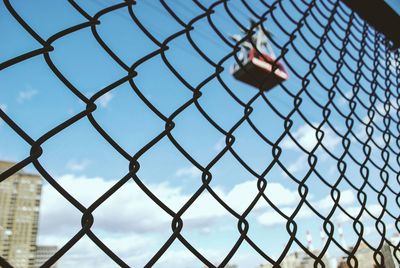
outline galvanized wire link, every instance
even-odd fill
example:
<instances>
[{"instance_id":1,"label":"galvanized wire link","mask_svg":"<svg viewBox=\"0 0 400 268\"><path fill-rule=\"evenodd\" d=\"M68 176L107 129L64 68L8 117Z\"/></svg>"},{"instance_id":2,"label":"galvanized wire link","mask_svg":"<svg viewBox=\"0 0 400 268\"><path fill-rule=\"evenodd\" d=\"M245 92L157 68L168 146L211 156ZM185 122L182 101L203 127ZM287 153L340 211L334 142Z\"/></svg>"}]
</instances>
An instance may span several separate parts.
<instances>
[{"instance_id":1,"label":"galvanized wire link","mask_svg":"<svg viewBox=\"0 0 400 268\"><path fill-rule=\"evenodd\" d=\"M315 265L325 267L323 259L332 244L346 256L347 264L351 267L357 267L356 253L362 242L374 252L375 265L383 268L385 261L381 250L385 242L393 249L396 261L400 261L399 244L394 244L389 240L384 216L395 220L395 229L400 232L400 215L394 215L388 208L389 202L400 208L399 193L400 151L400 64L393 65L391 59L400 59L399 51L389 51L387 40L337 0L278 0L274 1L258 0L264 8L260 10L253 7L251 1L217 0L206 7L200 0L187 1L202 11L197 15L183 2L187 15L192 17L187 22L176 13L168 1L160 0L157 9L176 21L182 29L160 41L138 18L134 7L143 1L127 0L100 10L93 17L73 0L67 1L86 21L53 34L46 40L35 31L14 8L11 1L3 0L7 10L32 38L40 44L39 48L0 63L1 71L34 57L42 57L49 68L70 91L86 105L85 109L43 134L36 140L31 137L4 111L0 109L0 118L31 147L29 156L1 174L0 183L31 163L46 181L82 214L81 229L42 266L48 267L55 263L83 237L88 237L120 267L130 267L93 233L91 228L95 220L93 212L129 181L133 180L148 197L172 218L171 222L172 234L149 260L145 267L152 267L177 239L208 268L216 266L188 241L181 232L185 222L181 217L203 193L207 192L236 219L239 237L218 267L225 267L241 246L245 242L274 267L278 267L295 244L314 260ZM41 164L40 158L43 153L42 145L84 118L88 119L93 128L123 157L129 162L129 172L112 187L88 207L84 206L59 184ZM297 88L284 83L273 90L282 90L293 102L292 109L284 115L277 104L263 90L255 90L253 96L244 102L224 80L222 74L229 71L222 66L226 63L235 61L243 67L237 55L242 45L259 24L266 33L265 24L269 20L276 24L283 34L281 39L286 42L271 41L278 50L274 70L280 60L284 63L293 77L299 81ZM52 58L54 42L82 29L90 29L95 40L104 51L125 73L122 77L96 92L89 99L70 81L66 78ZM164 129L133 154L128 153L117 141L113 139L95 118L96 101L127 81L139 99L164 123ZM202 172L202 184L178 211L174 211L164 203L143 182L138 174L142 156L162 140L167 140L190 162ZM160 57L171 73L193 96L170 114L164 114L145 95L135 81L138 67L155 57ZM195 108L225 139L225 146L209 163L203 165L182 146L172 133L176 125L175 118L190 107ZM120 10L128 11L130 22L136 25L157 48L133 63L126 63L114 52L98 32L97 27L105 15ZM226 203L210 185L213 178L212 169L226 154L231 154L239 166L257 178L258 193L243 213L239 213ZM249 236L250 224L247 218L259 200L263 200L286 221L286 230L290 238L279 256L275 259L266 252ZM214 72L196 85L191 84L175 69L166 56L174 40L181 37L186 38L193 50L213 68ZM223 128L207 112L200 102L205 86L214 80L243 111L243 115L228 129ZM272 159L261 173L253 169L234 148L236 131L246 122L257 136L271 148ZM288 215L273 202L266 192L268 182L266 178L274 167L279 167L297 187L300 199L292 213ZM302 208L308 208L323 224L323 231L327 238L318 253L309 249L299 237L296 217ZM271 140L259 127L252 117L255 101L260 101L279 117L285 129L276 140ZM216 45L230 48L230 52L214 62L192 37L197 22L206 22L219 38L213 39L200 32L206 38ZM303 178L293 174L282 160L282 141L289 138L306 157L308 171ZM326 217L310 201L307 181L312 175L316 176L321 184L330 189L330 195L333 205ZM337 239L333 216L337 212L344 213L350 220L357 238L351 249L347 248ZM223 11L233 25L249 33L238 42L232 43L214 22L216 9ZM294 116L300 116L307 126L314 130L317 142L313 148L306 148L293 136ZM339 203L341 192L338 186L345 181L357 194L357 202L360 208L357 215L351 214ZM319 156L316 151L322 151L335 162L339 176L333 184L318 167ZM381 237L376 248L365 239L365 228L360 218L367 214L374 220L376 230ZM335 154L324 142L327 127L341 140L342 155ZM320 110L323 119L319 122L313 122L302 104L306 97ZM367 207L368 191L376 193L381 212L377 216ZM289 52L295 53L299 60L308 65L307 70L301 70L286 57ZM348 172L350 164L364 180L361 186L356 186ZM345 123L346 129L344 133L337 129L331 115L334 111ZM256 22L249 28L236 16L237 12L242 15L250 14ZM380 187L376 186L371 178L371 168L379 170ZM311 59L304 55L298 45L300 41L313 53ZM336 102L338 98L344 99L350 112L343 112ZM327 101L323 103L315 96L315 85L321 88L319 94L325 94ZM328 82L321 80L317 68L321 68L332 79ZM359 137L355 129L356 124L365 130L366 140ZM373 150L378 150L383 165L379 164L372 155ZM289 4L302 18L295 18L287 8ZM363 147L359 156L349 149L355 146ZM319 40L317 46L308 40L307 34ZM391 200L384 194L389 191L396 196L396 200ZM0 258L0 266L11 267L4 258ZM350 96L343 90L341 83L351 88ZM335 64L334 71L326 62L326 58ZM367 113L365 118L358 114L359 108ZM376 118L382 118L384 126L376 124ZM240 2L245 10L240 10L234 4ZM318 33L312 23L324 30ZM278 12L284 15L285 21L277 17ZM296 26L289 32L287 25ZM376 140L379 135L384 143ZM395 188L388 181L395 181ZM266 74L265 81L271 77ZM362 98L368 95L368 101Z\"/></svg>"}]
</instances>

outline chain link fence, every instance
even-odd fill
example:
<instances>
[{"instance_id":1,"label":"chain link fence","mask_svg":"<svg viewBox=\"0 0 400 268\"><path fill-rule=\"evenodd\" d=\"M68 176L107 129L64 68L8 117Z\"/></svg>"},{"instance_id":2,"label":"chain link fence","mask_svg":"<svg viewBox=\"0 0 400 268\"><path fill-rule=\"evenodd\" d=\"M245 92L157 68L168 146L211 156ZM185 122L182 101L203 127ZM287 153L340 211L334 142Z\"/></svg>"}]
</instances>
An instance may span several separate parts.
<instances>
[{"instance_id":1,"label":"chain link fence","mask_svg":"<svg viewBox=\"0 0 400 268\"><path fill-rule=\"evenodd\" d=\"M332 244L340 249L349 267L358 267L357 253L362 244L372 251L376 267L387 267L387 257L382 252L384 245L388 243L396 263L400 261L399 246L388 237L389 220L395 232L399 232L399 167L400 163L399 108L399 83L400 79L399 50L390 50L391 44L381 33L377 32L340 1L328 0L300 0L254 1L234 0L205 1L195 0L180 2L190 20L183 19L169 1L125 1L104 7L91 14L76 1L67 1L85 21L60 31L45 39L15 9L12 1L4 0L5 7L15 20L41 46L0 63L0 72L6 72L15 66L34 57L41 57L48 67L74 96L87 105L85 109L34 139L5 111L0 108L0 118L30 146L30 155L0 175L0 183L31 163L42 177L82 214L81 229L42 266L51 267L83 237L88 237L120 267L130 267L127 263L109 248L90 228L96 220L92 213L129 181L133 180L149 198L171 217L172 234L144 266L152 268L174 242L178 240L207 267L226 267L243 243L247 243L272 266L279 267L289 253L291 246L296 245L313 260L316 266L325 267L324 258ZM129 172L87 208L59 184L40 162L44 144L84 118L88 119L93 127L129 164ZM131 154L103 128L94 115L100 98L127 82L136 95L164 124L164 130L154 137L144 146ZM52 53L57 50L52 44L84 29L90 29L94 39L125 75L88 97L65 76L52 59ZM153 147L166 139L201 172L202 184L178 211L174 211L146 186L139 176L141 159ZM238 56L242 42L248 41L252 32L260 25L264 32L273 28L281 33L271 41L277 55L276 62L284 62L290 78L270 91L246 88L253 96L244 100L225 78L230 75L228 66L234 62L242 64ZM236 219L239 237L228 253L218 265L214 264L180 233L186 224L182 217L203 192L207 192ZM160 58L170 71L193 96L171 113L165 115L134 81L141 75L138 68L154 58ZM190 107L196 109L225 139L217 155L206 165L202 164L182 146L173 134L177 117ZM243 213L239 213L220 197L210 184L213 179L212 168L227 155L231 155L239 166L257 178L257 194ZM157 48L134 62L125 62L102 38L98 30L107 14L123 11L128 22L137 26ZM252 226L246 218L261 199L284 219L286 230L290 238L279 256L274 258L259 246L248 234ZM165 55L178 38L185 38L198 57L208 63L214 71L197 84L189 83ZM240 118L228 128L221 126L202 106L203 87L212 82L226 92L228 97L244 112ZM253 129L254 138L260 139L269 146L272 159L260 173L235 149L236 133L246 123ZM300 197L294 210L288 213L275 204L266 192L269 182L267 178L274 166L282 169L286 178L295 184ZM151 5L168 14L182 28L162 40L138 18L136 8L141 5ZM325 240L321 251L312 250L300 237L297 227L298 213L305 208L321 221ZM252 118L256 102L261 102L275 114L276 122L283 126L283 131L272 140ZM208 51L202 49L193 37L198 23L206 23L216 38L205 35L213 45L228 47L230 52L216 60L208 57ZM310 199L308 178L315 175L319 182L329 188L332 203L327 213L322 213ZM334 213L339 211L349 218L357 239L347 248L337 236L338 229L333 220ZM281 159L288 146L282 146L287 138L304 157L300 165L307 169L301 177ZM353 213L341 204L340 183L347 183L357 195L356 203L360 209ZM215 21L222 12L230 24L246 33L240 41L234 43ZM312 131L315 143L308 147L295 135L294 126L300 117ZM372 219L379 237L377 245L373 245L366 240L363 218L366 214ZM318 163L328 158L338 176L329 175L318 167ZM370 191L374 193L379 208L377 213L367 205ZM276 91L286 92L285 104L275 100L269 95ZM0 257L1 267L12 267L5 259ZM317 121L309 116L308 110L321 117ZM254 22L249 28L244 16L251 17ZM283 113L280 106L286 104L291 108ZM361 177L361 183L355 183L354 176ZM338 140L333 146L329 145L330 139ZM200 10L194 15L192 9Z\"/></svg>"}]
</instances>

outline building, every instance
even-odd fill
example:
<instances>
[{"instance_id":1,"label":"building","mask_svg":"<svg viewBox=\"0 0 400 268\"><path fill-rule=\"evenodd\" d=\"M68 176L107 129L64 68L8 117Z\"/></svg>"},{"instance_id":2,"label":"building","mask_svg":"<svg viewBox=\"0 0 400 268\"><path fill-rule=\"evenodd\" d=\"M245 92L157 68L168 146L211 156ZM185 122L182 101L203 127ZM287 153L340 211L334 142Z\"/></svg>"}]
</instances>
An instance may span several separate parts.
<instances>
[{"instance_id":1,"label":"building","mask_svg":"<svg viewBox=\"0 0 400 268\"><path fill-rule=\"evenodd\" d=\"M398 260L400 260L400 254L399 250L396 250L387 243L385 242L384 244L381 252L383 253L385 261L385 266L389 268L399 268L400 264ZM400 234L396 233L390 240L391 243L396 246L400 243Z\"/></svg>"},{"instance_id":2,"label":"building","mask_svg":"<svg viewBox=\"0 0 400 268\"><path fill-rule=\"evenodd\" d=\"M340 260L337 267L340 268L349 268L348 264L347 264L346 260L342 259L343 260Z\"/></svg>"},{"instance_id":3,"label":"building","mask_svg":"<svg viewBox=\"0 0 400 268\"><path fill-rule=\"evenodd\" d=\"M369 268L374 267L374 262L375 264L373 257L374 252L364 243L362 242L358 248L355 254L355 256L358 262L358 267L363 268Z\"/></svg>"},{"instance_id":4,"label":"building","mask_svg":"<svg viewBox=\"0 0 400 268\"><path fill-rule=\"evenodd\" d=\"M313 268L315 260L309 256L309 255L302 251L296 251L285 256L283 260L280 264L280 268ZM322 257L322 262L324 263L326 268L330 268L330 264L328 258L325 256ZM259 267L262 268L270 268L274 266L271 264L264 264ZM319 252L315 250L314 249L313 253L318 256Z\"/></svg>"},{"instance_id":5,"label":"building","mask_svg":"<svg viewBox=\"0 0 400 268\"><path fill-rule=\"evenodd\" d=\"M31 268L34 264L36 245L36 240L38 228L38 221L41 191L41 177L37 175L27 173L23 171L19 171L10 177L0 183L0 255L10 263L14 268ZM0 161L0 174L15 164L10 162Z\"/></svg>"},{"instance_id":6,"label":"building","mask_svg":"<svg viewBox=\"0 0 400 268\"><path fill-rule=\"evenodd\" d=\"M374 251L368 247L365 243L362 242L356 252L355 256L358 262L358 267L364 268L377 267L373 257ZM383 254L384 260L384 268L398 268L399 264L395 258L394 259L394 255L393 248L387 243L385 241L381 249L381 253ZM349 267L344 257L340 262L339 268L347 268ZM391 239L393 244L397 245L396 237Z\"/></svg>"},{"instance_id":7,"label":"building","mask_svg":"<svg viewBox=\"0 0 400 268\"><path fill-rule=\"evenodd\" d=\"M56 253L58 249L57 250L57 246L51 246L37 245L36 248L36 256L33 268L38 268ZM50 267L55 268L57 267L56 263L55 265L54 265Z\"/></svg>"},{"instance_id":8,"label":"building","mask_svg":"<svg viewBox=\"0 0 400 268\"><path fill-rule=\"evenodd\" d=\"M313 268L314 266L315 260L310 256L307 254L303 253L303 256L301 256L301 260L298 266L296 267L301 268ZM321 260L324 264L326 268L329 268L330 266L330 262L325 254L322 258ZM316 255L319 255L320 252L315 250L312 252ZM285 266L288 267L290 266ZM318 266L320 266L319 264Z\"/></svg>"}]
</instances>

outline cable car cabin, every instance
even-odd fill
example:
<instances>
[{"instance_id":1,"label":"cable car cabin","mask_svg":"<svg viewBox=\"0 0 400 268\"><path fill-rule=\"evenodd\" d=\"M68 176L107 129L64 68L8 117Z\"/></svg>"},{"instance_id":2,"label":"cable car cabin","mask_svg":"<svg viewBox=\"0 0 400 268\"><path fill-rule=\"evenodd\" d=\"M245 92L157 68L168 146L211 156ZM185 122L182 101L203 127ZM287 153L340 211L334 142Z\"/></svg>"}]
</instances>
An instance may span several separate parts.
<instances>
[{"instance_id":1,"label":"cable car cabin","mask_svg":"<svg viewBox=\"0 0 400 268\"><path fill-rule=\"evenodd\" d=\"M255 21L250 21L251 25L250 29L256 28L256 31L245 41L241 36L237 34L231 36L232 39L238 43L240 42L241 50L239 54L239 63L235 62L231 69L231 72L235 78L243 82L265 91L271 89L280 83L288 79L288 75L283 65L279 62L275 62L276 57L269 40L273 37L272 33L266 30L261 25L255 26Z\"/></svg>"},{"instance_id":2,"label":"cable car cabin","mask_svg":"<svg viewBox=\"0 0 400 268\"><path fill-rule=\"evenodd\" d=\"M241 64L236 63L232 66L231 71L234 77L238 80L255 87L266 91L271 89L282 82L288 79L288 75L283 65L279 62L275 63L277 67L273 73L272 72L275 59L266 53L259 54L255 48L251 48L248 52L241 55L242 59L239 57Z\"/></svg>"}]
</instances>

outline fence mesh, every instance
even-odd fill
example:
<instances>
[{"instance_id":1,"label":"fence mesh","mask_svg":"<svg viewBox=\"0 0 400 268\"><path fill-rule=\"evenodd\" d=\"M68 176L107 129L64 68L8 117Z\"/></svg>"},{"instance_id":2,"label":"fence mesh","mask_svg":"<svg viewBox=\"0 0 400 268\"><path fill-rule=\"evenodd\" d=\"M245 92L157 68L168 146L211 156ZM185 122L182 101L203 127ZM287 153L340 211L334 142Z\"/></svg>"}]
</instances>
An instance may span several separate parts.
<instances>
[{"instance_id":1,"label":"fence mesh","mask_svg":"<svg viewBox=\"0 0 400 268\"><path fill-rule=\"evenodd\" d=\"M48 38L44 38L14 9L12 1L3 0L7 11L40 46L30 51L4 61L0 65L0 71L5 72L15 66L34 57L42 57L48 67L75 97L87 105L84 110L34 139L1 108L0 116L8 126L30 146L30 155L0 175L0 183L31 163L44 179L82 214L81 229L42 266L48 267L55 263L81 239L86 235L120 267L129 267L127 263L109 248L91 229L96 219L92 213L129 181L133 180L141 190L171 218L172 234L148 261L145 267L153 266L177 239L207 267L226 267L243 243L250 245L266 262L278 268L295 244L314 260L315 265L325 267L324 258L332 244L338 248L350 267L357 267L359 261L356 254L362 244L373 251L375 266L383 267L387 258L381 251L387 243L393 252L395 262L400 262L399 245L389 238L389 224L396 232L400 232L399 217L399 150L399 82L400 78L399 51L390 49L390 42L339 1L327 0L227 1L179 1L183 13L178 12L170 1L123 1L117 4L104 6L91 15L77 1L67 1L86 21L55 33ZM129 172L87 208L59 184L41 163L42 145L84 118L88 119L95 130L123 157L129 162ZM139 98L164 124L164 129L141 148L131 154L101 126L94 115L100 98L124 83L128 83ZM64 75L52 58L52 53L58 50L52 44L85 29L89 29L97 43L125 74L117 80L88 97ZM171 210L139 177L141 159L153 147L166 139L201 172L201 185L178 211ZM271 40L277 55L276 62L283 62L288 70L290 79L268 92L246 88L253 95L249 98L242 98L225 78L230 75L228 66L234 62L241 64L238 55L241 45L259 25L265 31L275 29L279 36ZM209 193L237 222L238 239L218 266L203 255L181 232L186 224L182 216L205 191ZM170 71L193 96L169 114L162 112L134 81L140 76L139 68L158 56ZM201 163L183 147L173 134L177 117L189 108L196 109L209 124L225 138L217 155L206 164ZM223 200L211 185L213 178L212 168L227 155L232 155L236 164L257 178L257 195L241 214ZM104 17L115 12L122 12L125 19L138 27L157 48L134 62L126 62L111 48L98 32ZM273 257L259 246L249 234L252 226L247 219L259 200L265 201L284 221L289 240L278 257ZM185 38L195 54L213 68L213 72L196 84L187 81L166 55L178 38ZM227 97L243 110L243 114L229 127L223 126L214 119L200 103L208 83L225 91ZM261 139L270 149L271 159L261 171L257 170L235 148L236 134L245 123L253 130L253 138ZM300 198L294 210L288 213L275 204L266 191L269 182L267 178L274 166L282 169L286 179L295 184ZM178 23L181 29L162 39L142 22L136 11L140 5L149 5L165 13ZM312 250L300 237L296 218L304 207L320 222L325 238L323 247L318 251ZM282 127L282 131L273 138L252 119L256 102L260 102L274 114L274 118ZM214 37L203 34L212 46L222 46L230 52L215 60L193 38L199 23L207 24ZM316 182L329 188L331 204L324 214L310 199L311 176L318 178ZM337 235L338 229L332 217L338 212L344 214L351 222L356 238L350 247L346 247ZM304 156L299 164L307 170L300 176L282 158L288 147L294 148ZM355 202L359 209L354 212L342 205L340 185L346 182L357 195ZM239 42L233 42L215 21L223 14L228 23L245 33ZM300 118L313 133L311 146L296 134L294 127ZM365 238L366 229L363 220L366 215L371 218L379 238L375 246ZM330 160L336 176L318 168L318 162ZM275 92L285 92L284 101L275 101L271 95ZM1 267L12 267L4 258L0 258ZM378 203L374 210L367 203L372 200ZM251 17L254 22L249 29L246 18ZM193 68L189 62L186 69ZM355 177L361 178L357 183Z\"/></svg>"}]
</instances>

